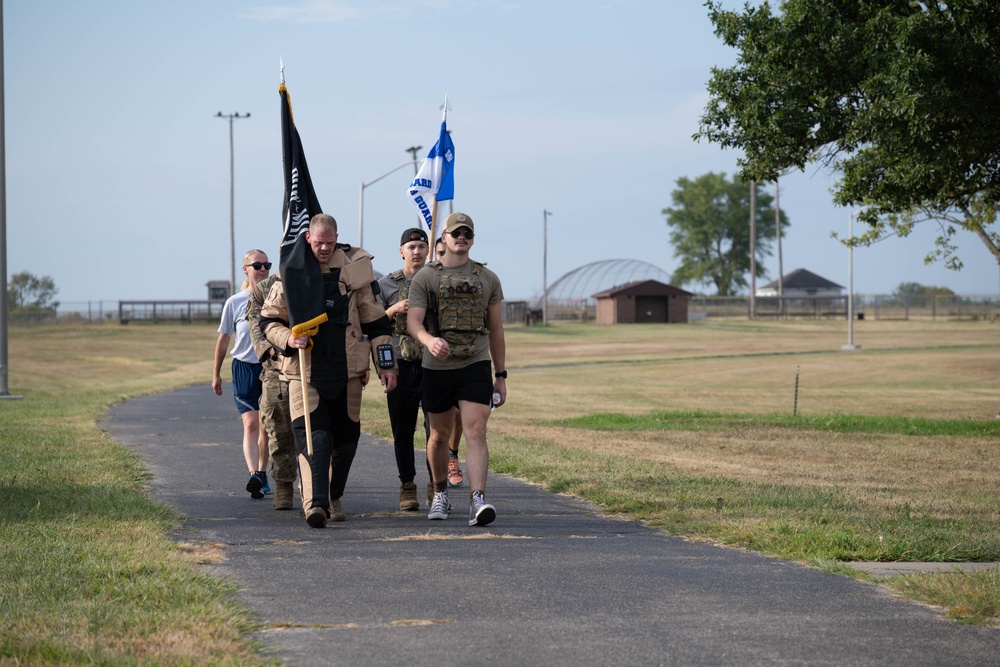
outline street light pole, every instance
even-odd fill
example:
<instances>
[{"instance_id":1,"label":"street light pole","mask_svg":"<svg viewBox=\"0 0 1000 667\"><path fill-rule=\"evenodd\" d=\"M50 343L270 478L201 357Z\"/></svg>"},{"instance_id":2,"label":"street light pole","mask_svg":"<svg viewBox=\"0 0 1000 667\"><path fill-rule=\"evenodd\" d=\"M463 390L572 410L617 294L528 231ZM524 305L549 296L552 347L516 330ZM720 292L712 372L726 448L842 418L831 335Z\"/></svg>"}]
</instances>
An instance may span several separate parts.
<instances>
[{"instance_id":1,"label":"street light pole","mask_svg":"<svg viewBox=\"0 0 1000 667\"><path fill-rule=\"evenodd\" d=\"M547 314L548 310L547 267L547 218L553 213L543 209L543 305L543 325L548 325Z\"/></svg>"},{"instance_id":2,"label":"street light pole","mask_svg":"<svg viewBox=\"0 0 1000 667\"><path fill-rule=\"evenodd\" d=\"M414 177L418 174L419 170L417 154L422 148L422 146L414 145L404 150L412 154L412 162L414 170ZM418 226L423 223L419 211L417 214L418 222ZM432 238L430 252L433 253L433 240Z\"/></svg>"},{"instance_id":3,"label":"street light pole","mask_svg":"<svg viewBox=\"0 0 1000 667\"><path fill-rule=\"evenodd\" d=\"M853 338L854 305L853 302L854 293L853 282L853 253L854 249L853 242L853 224L856 211L850 211L849 226L849 240L851 244L849 247L849 257L848 294L848 342L841 348L845 350L855 350L860 349L860 345L855 345Z\"/></svg>"},{"instance_id":4,"label":"street light pole","mask_svg":"<svg viewBox=\"0 0 1000 667\"><path fill-rule=\"evenodd\" d=\"M235 251L234 230L234 157L233 134L233 121L237 119L242 119L249 118L251 114L248 112L242 115L237 112L224 115L221 111L216 114L216 117L228 120L229 124L230 180L230 244L231 256L230 260L231 280L231 295L236 293Z\"/></svg>"},{"instance_id":5,"label":"street light pole","mask_svg":"<svg viewBox=\"0 0 1000 667\"><path fill-rule=\"evenodd\" d=\"M359 204L359 221L358 246L363 248L363 220L364 192L365 188L379 181L401 169L409 165L409 160L382 175L366 183L362 181L360 185ZM419 150L419 146L414 150Z\"/></svg>"}]
</instances>

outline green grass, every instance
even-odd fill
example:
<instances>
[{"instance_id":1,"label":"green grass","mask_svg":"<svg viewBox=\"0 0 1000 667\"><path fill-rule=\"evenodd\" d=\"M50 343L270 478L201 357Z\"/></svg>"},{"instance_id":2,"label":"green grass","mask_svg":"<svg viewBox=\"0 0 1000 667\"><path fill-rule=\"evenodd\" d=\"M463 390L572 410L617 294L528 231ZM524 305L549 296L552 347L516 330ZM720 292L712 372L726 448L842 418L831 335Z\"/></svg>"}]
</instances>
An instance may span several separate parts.
<instances>
[{"instance_id":1,"label":"green grass","mask_svg":"<svg viewBox=\"0 0 1000 667\"><path fill-rule=\"evenodd\" d=\"M41 354L31 377L15 369L13 391L23 399L0 401L0 430L3 434L3 455L0 459L0 645L0 664L201 665L253 665L274 664L261 658L250 634L258 627L234 595L235 587L205 570L169 537L179 523L179 517L169 508L150 499L144 486L149 477L137 455L107 438L97 425L109 405L125 396L188 382L196 376L172 378L177 365L128 359L147 343L169 349L170 329L139 332L97 327L70 332L61 329L31 330L32 356ZM211 344L211 331L172 330L195 338L176 343L175 352L191 352ZM53 344L62 347L61 355L48 360L43 350ZM130 373L141 366L150 373ZM71 372L55 373L56 365ZM19 344L23 332L13 332ZM13 351L26 353L20 344Z\"/></svg>"},{"instance_id":2,"label":"green grass","mask_svg":"<svg viewBox=\"0 0 1000 667\"><path fill-rule=\"evenodd\" d=\"M631 430L719 431L743 428L756 428L773 427L798 430L829 431L844 433L872 433L926 436L944 435L957 436L989 436L1000 437L1000 420L959 420L857 415L804 415L748 414L693 411L658 411L636 415L615 413L597 413L553 421L553 425L604 431Z\"/></svg>"},{"instance_id":3,"label":"green grass","mask_svg":"<svg viewBox=\"0 0 1000 667\"><path fill-rule=\"evenodd\" d=\"M1000 616L1000 607L998 593L1000 589L1000 570L992 569L984 571L962 573L961 575L913 574L895 578L886 584L894 590L912 599L930 604L944 606L949 617L961 623L976 624L994 624Z\"/></svg>"},{"instance_id":4,"label":"green grass","mask_svg":"<svg viewBox=\"0 0 1000 667\"><path fill-rule=\"evenodd\" d=\"M713 323L677 327L565 325L507 330L510 400L490 421L491 468L577 496L685 538L745 548L864 578L838 563L853 560L1000 561L1000 441L992 417L1000 406L997 328L989 323L857 323L863 353L842 354L843 322ZM272 665L251 638L257 627L228 584L205 567L216 557L172 540L181 518L146 494L147 473L133 451L110 440L97 425L115 401L199 382L208 390L216 331L209 325L135 327L106 325L11 330L11 391L25 399L0 402L0 664ZM947 608L950 616L962 622L996 624L1000 587L997 572L897 577L883 583L908 597ZM383 437L390 435L383 393L367 391L363 402L362 429ZM791 405L794 364L803 364L799 416L777 415L775 405Z\"/></svg>"},{"instance_id":5,"label":"green grass","mask_svg":"<svg viewBox=\"0 0 1000 667\"><path fill-rule=\"evenodd\" d=\"M501 438L491 450L491 469L543 483L551 491L579 496L605 507L609 512L623 514L675 534L710 539L721 544L756 550L774 556L805 561L828 559L838 561L1000 561L1000 537L989 511L978 515L967 511L959 518L938 518L925 509L903 503L880 509L842 488L823 489L735 480L720 476L691 475L618 455L599 455L588 452L535 447L531 441Z\"/></svg>"}]
</instances>

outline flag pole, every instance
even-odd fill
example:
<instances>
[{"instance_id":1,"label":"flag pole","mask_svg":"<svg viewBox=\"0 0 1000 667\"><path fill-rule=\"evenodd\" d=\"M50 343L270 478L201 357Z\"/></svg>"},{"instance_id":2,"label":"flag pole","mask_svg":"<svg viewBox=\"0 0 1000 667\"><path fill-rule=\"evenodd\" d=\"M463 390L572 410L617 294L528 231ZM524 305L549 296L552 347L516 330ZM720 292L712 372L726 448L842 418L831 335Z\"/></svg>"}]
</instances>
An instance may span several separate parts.
<instances>
[{"instance_id":1,"label":"flag pole","mask_svg":"<svg viewBox=\"0 0 1000 667\"><path fill-rule=\"evenodd\" d=\"M434 259L437 259L436 254L436 245L438 220L439 203L435 195L433 207L432 208L431 235L431 243L432 251L435 255Z\"/></svg>"},{"instance_id":2,"label":"flag pole","mask_svg":"<svg viewBox=\"0 0 1000 667\"><path fill-rule=\"evenodd\" d=\"M439 202L435 193L434 204L432 208L431 241L432 253L436 253L436 246L439 206ZM446 124L447 118L447 113L449 109L448 100L448 96L446 93L444 101L440 108L443 112L442 117L442 122Z\"/></svg>"},{"instance_id":3,"label":"flag pole","mask_svg":"<svg viewBox=\"0 0 1000 667\"><path fill-rule=\"evenodd\" d=\"M308 457L312 460L313 454L313 442L311 428L311 424L310 409L308 397L308 385L305 379L305 360L306 350L299 347L299 368L304 407L305 427Z\"/></svg>"}]
</instances>

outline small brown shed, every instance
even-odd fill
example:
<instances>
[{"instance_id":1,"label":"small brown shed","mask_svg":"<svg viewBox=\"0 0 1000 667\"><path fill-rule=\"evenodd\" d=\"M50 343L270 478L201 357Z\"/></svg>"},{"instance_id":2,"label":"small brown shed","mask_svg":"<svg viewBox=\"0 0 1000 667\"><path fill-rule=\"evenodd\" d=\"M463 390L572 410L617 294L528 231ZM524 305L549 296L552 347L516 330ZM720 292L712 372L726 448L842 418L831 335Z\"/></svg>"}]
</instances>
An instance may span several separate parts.
<instances>
[{"instance_id":1,"label":"small brown shed","mask_svg":"<svg viewBox=\"0 0 1000 667\"><path fill-rule=\"evenodd\" d=\"M644 280L629 283L594 294L592 298L597 299L596 322L603 324L630 323L684 323L688 321L688 303L693 293L653 280Z\"/></svg>"}]
</instances>

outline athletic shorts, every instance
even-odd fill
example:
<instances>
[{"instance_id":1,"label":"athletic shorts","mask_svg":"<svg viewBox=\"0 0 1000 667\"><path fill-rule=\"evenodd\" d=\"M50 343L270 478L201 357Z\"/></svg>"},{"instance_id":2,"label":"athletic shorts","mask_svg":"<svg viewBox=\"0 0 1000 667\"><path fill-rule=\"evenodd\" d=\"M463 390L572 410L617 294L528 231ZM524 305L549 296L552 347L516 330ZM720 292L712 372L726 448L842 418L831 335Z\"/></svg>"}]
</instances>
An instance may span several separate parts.
<instances>
[{"instance_id":1,"label":"athletic shorts","mask_svg":"<svg viewBox=\"0 0 1000 667\"><path fill-rule=\"evenodd\" d=\"M262 391L262 383L260 379L262 367L261 363L247 363L233 358L232 365L232 373L234 397L236 406L240 414L259 410L259 401Z\"/></svg>"},{"instance_id":2,"label":"athletic shorts","mask_svg":"<svg viewBox=\"0 0 1000 667\"><path fill-rule=\"evenodd\" d=\"M491 361L485 360L460 369L450 370L435 370L424 368L422 382L422 403L428 413L443 413L458 405L460 400L487 405L492 403L493 386Z\"/></svg>"}]
</instances>

